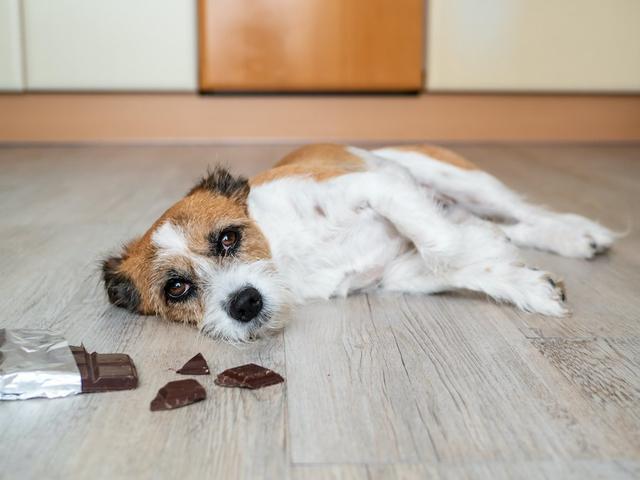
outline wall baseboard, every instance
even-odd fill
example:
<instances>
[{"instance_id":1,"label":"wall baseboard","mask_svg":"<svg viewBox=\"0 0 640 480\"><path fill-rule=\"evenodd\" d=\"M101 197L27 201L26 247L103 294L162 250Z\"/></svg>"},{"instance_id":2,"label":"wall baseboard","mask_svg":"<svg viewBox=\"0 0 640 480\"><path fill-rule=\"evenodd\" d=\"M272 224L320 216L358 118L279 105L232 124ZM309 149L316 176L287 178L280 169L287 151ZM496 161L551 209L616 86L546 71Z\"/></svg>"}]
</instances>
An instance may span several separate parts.
<instances>
[{"instance_id":1,"label":"wall baseboard","mask_svg":"<svg viewBox=\"0 0 640 480\"><path fill-rule=\"evenodd\" d=\"M49 94L0 94L0 143L30 142L60 143L89 142L131 142L274 141L421 140L474 141L640 141L640 95L505 95L483 94L425 94L417 96L359 96L297 95L201 96L194 94L84 94L53 93Z\"/></svg>"}]
</instances>

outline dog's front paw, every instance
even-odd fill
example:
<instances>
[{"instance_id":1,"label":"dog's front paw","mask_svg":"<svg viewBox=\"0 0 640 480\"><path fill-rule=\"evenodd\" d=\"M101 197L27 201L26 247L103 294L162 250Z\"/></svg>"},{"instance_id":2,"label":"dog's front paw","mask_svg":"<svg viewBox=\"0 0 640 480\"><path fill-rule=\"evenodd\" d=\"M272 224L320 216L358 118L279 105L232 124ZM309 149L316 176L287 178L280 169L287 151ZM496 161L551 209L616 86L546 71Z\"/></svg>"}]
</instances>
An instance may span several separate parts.
<instances>
[{"instance_id":1,"label":"dog's front paw","mask_svg":"<svg viewBox=\"0 0 640 480\"><path fill-rule=\"evenodd\" d=\"M562 317L569 314L569 310L566 305L566 293L563 280L551 273L542 271L533 268L521 267L519 286L520 293L516 297L522 299L515 303L522 309L529 312L551 316Z\"/></svg>"}]
</instances>

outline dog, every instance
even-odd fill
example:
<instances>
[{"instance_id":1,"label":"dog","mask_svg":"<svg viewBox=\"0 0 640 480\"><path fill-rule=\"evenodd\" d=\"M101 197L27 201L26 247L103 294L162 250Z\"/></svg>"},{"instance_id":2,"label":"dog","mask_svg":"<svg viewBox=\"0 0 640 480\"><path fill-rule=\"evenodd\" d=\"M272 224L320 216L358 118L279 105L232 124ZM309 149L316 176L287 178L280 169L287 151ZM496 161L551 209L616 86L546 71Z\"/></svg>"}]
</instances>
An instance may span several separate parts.
<instances>
[{"instance_id":1,"label":"dog","mask_svg":"<svg viewBox=\"0 0 640 480\"><path fill-rule=\"evenodd\" d=\"M225 168L215 168L158 219L143 236L128 243L120 254L106 259L102 266L104 283L110 303L137 313L157 316L198 327L203 333L232 342L245 342L282 327L292 306L313 298L327 299L362 292L395 292L426 294L461 289L481 292L498 301L511 303L525 311L551 316L568 315L563 282L553 274L526 266L518 257L517 247L537 248L568 257L589 258L610 248L616 235L604 226L578 215L556 213L528 203L495 178L453 151L430 145L396 146L372 150L329 144L305 146L285 156L277 165L249 180L231 175Z\"/></svg>"}]
</instances>

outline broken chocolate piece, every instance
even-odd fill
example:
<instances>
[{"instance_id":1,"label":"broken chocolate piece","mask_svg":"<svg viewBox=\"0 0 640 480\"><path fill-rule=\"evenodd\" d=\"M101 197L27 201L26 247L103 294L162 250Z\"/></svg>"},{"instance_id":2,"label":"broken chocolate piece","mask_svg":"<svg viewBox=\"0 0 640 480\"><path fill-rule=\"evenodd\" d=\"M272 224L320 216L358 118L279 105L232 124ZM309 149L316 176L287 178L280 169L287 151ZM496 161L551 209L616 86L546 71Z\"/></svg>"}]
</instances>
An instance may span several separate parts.
<instances>
[{"instance_id":1,"label":"broken chocolate piece","mask_svg":"<svg viewBox=\"0 0 640 480\"><path fill-rule=\"evenodd\" d=\"M191 379L174 381L170 382L159 390L157 396L150 402L150 411L169 410L186 406L206 399L206 392L203 386L195 380Z\"/></svg>"},{"instance_id":2,"label":"broken chocolate piece","mask_svg":"<svg viewBox=\"0 0 640 480\"><path fill-rule=\"evenodd\" d=\"M89 354L83 346L70 346L73 355L81 375L82 393L88 393L123 390L127 390L136 388L138 383L138 378L136 369L130 356L126 354L101 354L94 352Z\"/></svg>"},{"instance_id":3,"label":"broken chocolate piece","mask_svg":"<svg viewBox=\"0 0 640 480\"><path fill-rule=\"evenodd\" d=\"M180 369L175 373L186 375L206 375L211 374L207 363L205 359L201 353L199 353L192 358Z\"/></svg>"},{"instance_id":4,"label":"broken chocolate piece","mask_svg":"<svg viewBox=\"0 0 640 480\"><path fill-rule=\"evenodd\" d=\"M229 369L224 371L217 376L215 383L220 386L229 387L236 387L252 389L256 389L284 382L284 378L277 373L261 366L254 364L247 364L245 365Z\"/></svg>"}]
</instances>

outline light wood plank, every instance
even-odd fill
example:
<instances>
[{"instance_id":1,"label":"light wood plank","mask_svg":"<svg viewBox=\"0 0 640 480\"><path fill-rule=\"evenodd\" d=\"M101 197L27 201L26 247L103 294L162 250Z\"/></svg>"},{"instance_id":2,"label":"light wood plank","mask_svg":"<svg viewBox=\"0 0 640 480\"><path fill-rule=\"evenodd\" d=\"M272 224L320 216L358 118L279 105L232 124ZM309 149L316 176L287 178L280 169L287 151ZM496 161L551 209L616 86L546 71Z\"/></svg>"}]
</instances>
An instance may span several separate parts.
<instances>
[{"instance_id":1,"label":"light wood plank","mask_svg":"<svg viewBox=\"0 0 640 480\"><path fill-rule=\"evenodd\" d=\"M51 401L41 400L0 404L0 428L6 448L0 448L0 464L14 478L132 478L444 478L637 478L640 474L640 351L638 323L638 234L634 231L620 242L609 256L591 262L563 259L538 252L524 252L531 261L564 274L575 315L561 320L523 314L508 306L493 304L481 296L461 293L432 296L359 296L301 307L286 332L240 350L197 335L195 331L150 317L137 317L108 306L99 279L98 262L103 255L146 228L169 204L186 192L208 164L222 162L250 175L289 151L289 146L205 146L135 147L0 148L0 272L0 326L43 326L60 331L71 341L99 351L125 351L134 357L142 379L138 390ZM636 223L640 149L636 146L586 146L468 145L455 148L535 200L591 216L606 211L611 222L619 225L628 214ZM287 377L286 385L255 392L216 389L210 377L201 379L209 392L208 402L174 412L151 414L147 405L160 386L177 376L171 371L196 352L202 350L214 372L250 360L273 367ZM116 445L106 454L100 447L106 444Z\"/></svg>"},{"instance_id":2,"label":"light wood plank","mask_svg":"<svg viewBox=\"0 0 640 480\"><path fill-rule=\"evenodd\" d=\"M613 462L589 461L576 461L489 463L471 463L463 465L444 465L436 467L417 464L406 464L379 466L351 465L317 466L294 466L292 470L292 479L297 480L361 480L408 480L428 478L438 480L517 480L538 480L558 479L569 480L610 479L629 480L637 478L640 473L640 463L621 460Z\"/></svg>"},{"instance_id":3,"label":"light wood plank","mask_svg":"<svg viewBox=\"0 0 640 480\"><path fill-rule=\"evenodd\" d=\"M298 315L304 319L294 323L285 332L287 361L299 367L289 373L289 407L292 460L297 463L340 463L441 462L538 460L633 453L639 446L613 441L613 429L603 421L589 422L594 409L586 402L576 402L574 389L570 385L560 394L555 382L563 380L556 374L552 385L537 376L551 373L544 361L532 365L528 342L507 319L509 312L480 298L447 295L431 297L356 297L330 304L313 304Z\"/></svg>"}]
</instances>

